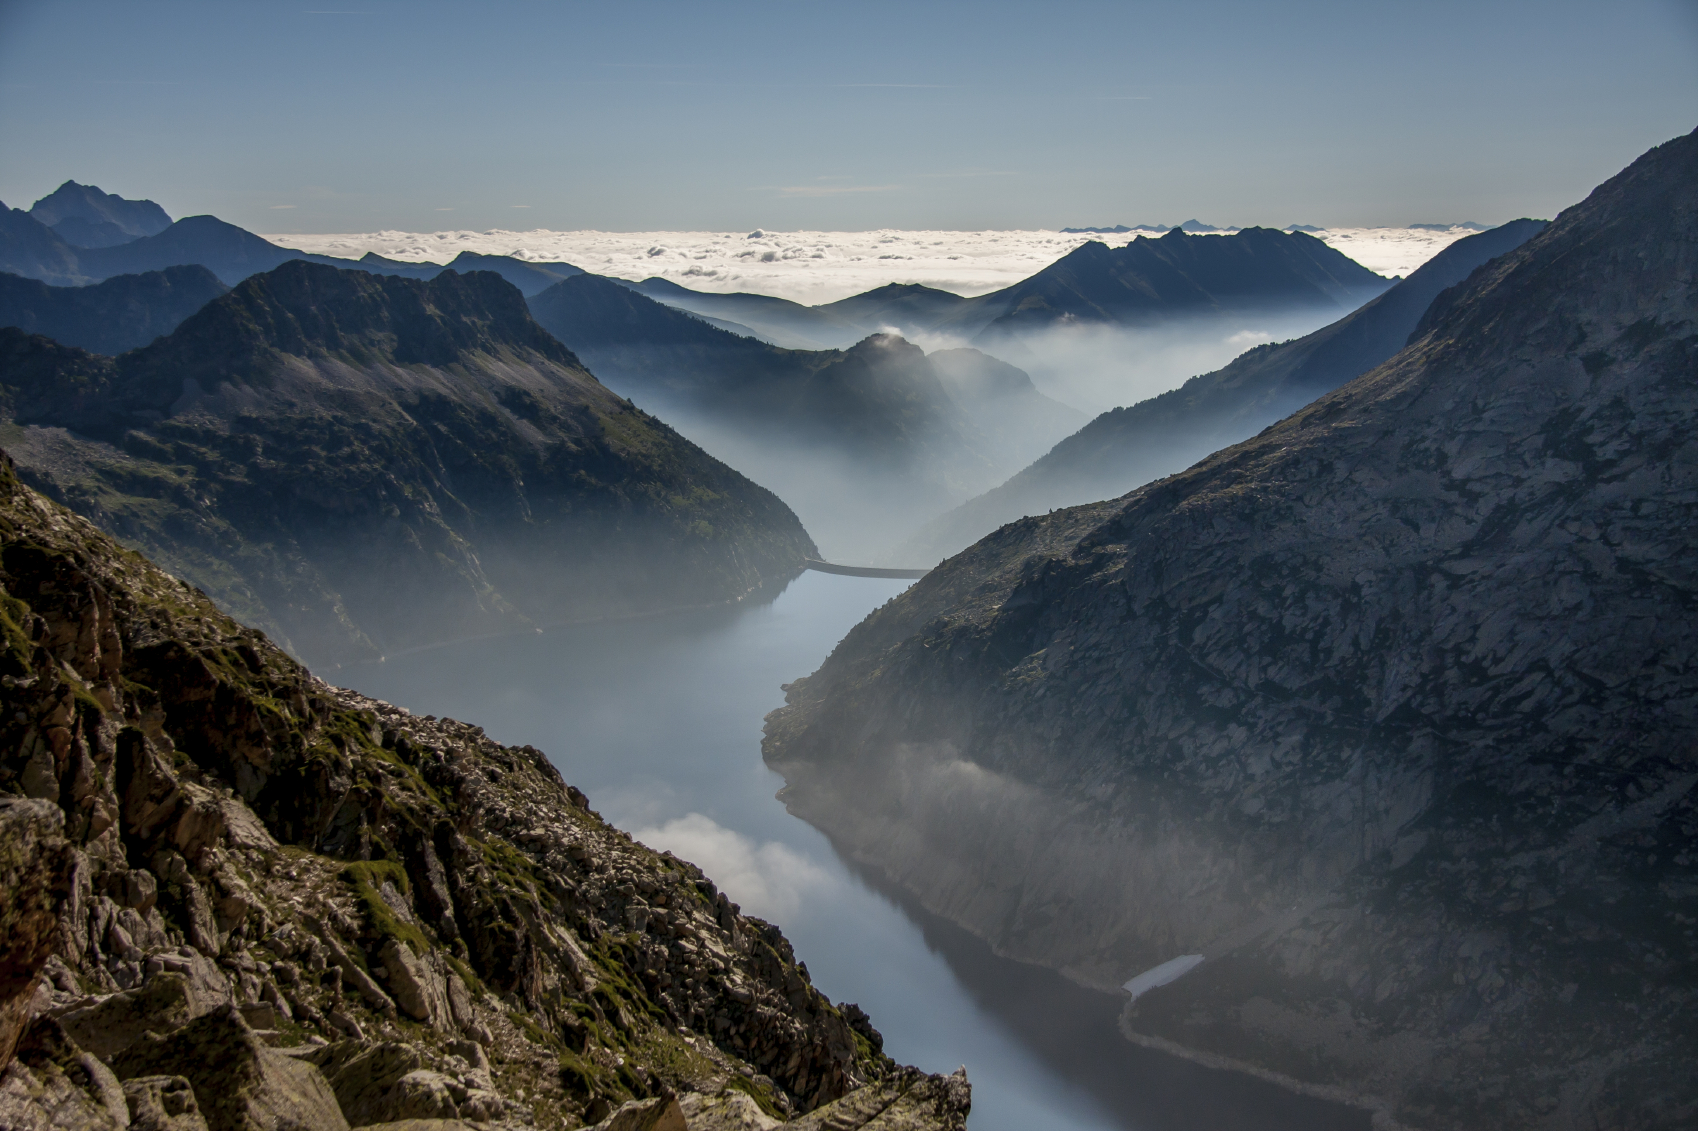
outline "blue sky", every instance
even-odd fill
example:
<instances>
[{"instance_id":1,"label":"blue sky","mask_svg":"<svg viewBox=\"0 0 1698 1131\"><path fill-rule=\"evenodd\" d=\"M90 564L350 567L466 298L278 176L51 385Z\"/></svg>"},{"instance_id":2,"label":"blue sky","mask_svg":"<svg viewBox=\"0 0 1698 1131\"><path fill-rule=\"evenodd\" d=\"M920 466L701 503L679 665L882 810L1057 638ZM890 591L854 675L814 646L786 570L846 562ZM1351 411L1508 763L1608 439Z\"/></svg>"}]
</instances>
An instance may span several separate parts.
<instances>
[{"instance_id":1,"label":"blue sky","mask_svg":"<svg viewBox=\"0 0 1698 1131\"><path fill-rule=\"evenodd\" d=\"M308 0L304 3L0 3L0 200L23 207L68 177L161 202L174 216L210 212L254 230L274 232L515 228L688 229L1027 228L1151 222L1401 224L1553 215L1650 146L1698 126L1698 0L1648 0L1440 3L832 3L776 2L444 4L379 0Z\"/></svg>"}]
</instances>

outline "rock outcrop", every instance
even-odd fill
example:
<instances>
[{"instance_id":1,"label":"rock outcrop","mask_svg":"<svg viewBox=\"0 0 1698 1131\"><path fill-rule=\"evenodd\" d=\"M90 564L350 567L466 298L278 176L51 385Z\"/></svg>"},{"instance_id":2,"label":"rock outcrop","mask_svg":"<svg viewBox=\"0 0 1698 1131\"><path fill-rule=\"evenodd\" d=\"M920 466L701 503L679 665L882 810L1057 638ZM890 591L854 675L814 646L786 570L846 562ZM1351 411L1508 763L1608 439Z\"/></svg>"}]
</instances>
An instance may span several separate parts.
<instances>
[{"instance_id":1,"label":"rock outcrop","mask_svg":"<svg viewBox=\"0 0 1698 1131\"><path fill-rule=\"evenodd\" d=\"M316 663L338 663L471 636L600 617L740 600L786 582L816 550L794 514L778 499L606 388L530 317L520 292L490 273L448 274L424 282L294 262L253 278L209 303L164 339L116 358L96 356L14 330L0 330L0 426L27 481L207 590L226 609Z\"/></svg>"},{"instance_id":2,"label":"rock outcrop","mask_svg":"<svg viewBox=\"0 0 1698 1131\"><path fill-rule=\"evenodd\" d=\"M1373 1106L1384 1127L1647 1128L1682 1126L1697 1116L1698 816L1698 336L1698 133L1654 149L1522 246L1438 297L1398 356L1250 440L1123 498L1022 521L991 534L864 621L770 719L765 756L789 781L784 798L848 852L1009 954L1108 988L1148 971L1123 1021L1131 1038Z\"/></svg>"},{"instance_id":3,"label":"rock outcrop","mask_svg":"<svg viewBox=\"0 0 1698 1131\"><path fill-rule=\"evenodd\" d=\"M0 458L0 894L6 936L0 958L0 1013L21 1036L0 1060L0 1127L180 1131L401 1125L566 1128L599 1121L627 1103L736 1091L771 1118L811 1112L912 1075L891 1062L861 1011L824 998L775 926L745 916L692 864L648 849L602 821L533 747L501 747L473 725L408 712L322 683L260 634L222 615L208 598L19 482L9 459ZM967 1108L966 1090L952 1083L927 1127L958 1128Z\"/></svg>"}]
</instances>

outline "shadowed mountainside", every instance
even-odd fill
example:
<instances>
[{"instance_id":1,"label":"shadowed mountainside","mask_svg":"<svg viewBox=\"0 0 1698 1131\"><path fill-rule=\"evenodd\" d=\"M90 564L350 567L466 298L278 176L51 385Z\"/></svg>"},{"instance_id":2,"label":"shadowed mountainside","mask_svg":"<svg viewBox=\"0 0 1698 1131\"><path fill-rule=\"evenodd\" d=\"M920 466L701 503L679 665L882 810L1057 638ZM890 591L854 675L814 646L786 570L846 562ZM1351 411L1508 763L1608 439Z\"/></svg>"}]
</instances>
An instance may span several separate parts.
<instances>
[{"instance_id":1,"label":"shadowed mountainside","mask_svg":"<svg viewBox=\"0 0 1698 1131\"><path fill-rule=\"evenodd\" d=\"M9 423L0 430L27 480L202 586L234 614L273 632L304 656L335 662L478 634L661 608L741 599L792 577L816 547L783 503L607 389L530 317L519 292L490 273L446 273L426 283L294 262L244 281L160 341L112 360L12 330L0 331L0 394Z\"/></svg>"},{"instance_id":2,"label":"shadowed mountainside","mask_svg":"<svg viewBox=\"0 0 1698 1131\"><path fill-rule=\"evenodd\" d=\"M645 847L603 821L535 748L501 746L473 725L409 712L321 682L259 633L233 622L200 593L21 484L0 452L0 671L7 705L0 733L0 1126L21 1131L236 1131L255 1128L433 1127L659 1129L759 1131L863 1128L962 1131L971 1100L965 1076L931 1076L893 1063L864 1012L821 995L777 926L744 915L697 866Z\"/></svg>"},{"instance_id":3,"label":"shadowed mountainside","mask_svg":"<svg viewBox=\"0 0 1698 1131\"><path fill-rule=\"evenodd\" d=\"M1391 357L1405 346L1424 312L1441 291L1464 280L1473 270L1524 242L1543 228L1541 220L1518 220L1453 243L1403 281L1344 318L1300 339L1255 347L1221 370L1193 378L1177 389L1132 406L1103 413L1010 480L929 523L891 553L892 560L930 563L952 555L1001 525L1024 516L1119 495L1152 480L1178 471L1215 451L1242 440Z\"/></svg>"},{"instance_id":4,"label":"shadowed mountainside","mask_svg":"<svg viewBox=\"0 0 1698 1131\"><path fill-rule=\"evenodd\" d=\"M229 290L204 266L180 266L138 275L120 275L90 286L56 287L14 275L0 274L0 326L10 326L95 353L112 355L143 346L170 332L208 302Z\"/></svg>"},{"instance_id":5,"label":"shadowed mountainside","mask_svg":"<svg viewBox=\"0 0 1698 1131\"><path fill-rule=\"evenodd\" d=\"M1526 243L1439 296L1399 355L1250 440L1126 497L1006 525L873 614L770 717L764 755L786 778L785 801L860 859L1008 954L1108 986L1185 955L1203 962L1133 1001L1121 1022L1130 1039L1374 1105L1386 1127L1645 1128L1680 1126L1698 1113L1692 1010L1698 1006L1698 671L1690 659L1698 645L1698 291L1698 132L1652 150Z\"/></svg>"}]
</instances>

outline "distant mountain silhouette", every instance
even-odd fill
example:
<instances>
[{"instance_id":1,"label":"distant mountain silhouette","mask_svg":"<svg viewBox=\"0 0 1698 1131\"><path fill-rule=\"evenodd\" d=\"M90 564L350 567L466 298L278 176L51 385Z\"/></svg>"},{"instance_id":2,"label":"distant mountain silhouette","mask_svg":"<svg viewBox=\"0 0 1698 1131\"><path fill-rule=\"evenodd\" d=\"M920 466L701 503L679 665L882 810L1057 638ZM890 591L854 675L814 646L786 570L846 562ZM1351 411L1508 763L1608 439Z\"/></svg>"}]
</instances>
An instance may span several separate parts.
<instances>
[{"instance_id":1,"label":"distant mountain silhouette","mask_svg":"<svg viewBox=\"0 0 1698 1131\"><path fill-rule=\"evenodd\" d=\"M775 489L800 512L817 538L828 539L839 517L809 503L815 497L801 482L827 459L843 471L840 486L868 505L879 499L893 517L935 513L989 479L1076 425L1082 415L1039 394L1024 372L969 348L930 355L895 335L870 335L847 350L790 350L709 325L698 316L658 303L619 281L579 274L528 300L534 317L587 363L610 387L659 412L734 466Z\"/></svg>"},{"instance_id":2,"label":"distant mountain silhouette","mask_svg":"<svg viewBox=\"0 0 1698 1131\"><path fill-rule=\"evenodd\" d=\"M28 212L33 218L52 229L70 245L81 248L108 247L158 233L170 226L172 220L159 205L150 200L128 200L93 187L68 180L52 193L36 202Z\"/></svg>"},{"instance_id":3,"label":"distant mountain silhouette","mask_svg":"<svg viewBox=\"0 0 1698 1131\"><path fill-rule=\"evenodd\" d=\"M869 331L861 325L847 320L823 307L812 307L777 297L744 292L722 293L696 291L657 276L639 282L623 284L655 300L702 317L749 327L765 341L786 348L812 350L844 348L865 337Z\"/></svg>"},{"instance_id":4,"label":"distant mountain silhouette","mask_svg":"<svg viewBox=\"0 0 1698 1131\"><path fill-rule=\"evenodd\" d=\"M79 269L77 250L69 245L53 230L22 210L9 208L0 203L0 270L57 285L78 285L90 281Z\"/></svg>"},{"instance_id":5,"label":"distant mountain silhouette","mask_svg":"<svg viewBox=\"0 0 1698 1131\"><path fill-rule=\"evenodd\" d=\"M1158 239L1140 237L1119 249L1092 240L1043 270L1010 288L973 300L979 316L995 312L987 321L994 335L1041 328L1068 322L1138 325L1173 316L1275 311L1305 307L1331 307L1343 314L1385 290L1392 283L1310 235L1249 228L1227 236L1191 236L1177 227Z\"/></svg>"},{"instance_id":6,"label":"distant mountain silhouette","mask_svg":"<svg viewBox=\"0 0 1698 1131\"><path fill-rule=\"evenodd\" d=\"M945 334L991 348L1011 337L1062 325L1088 324L1142 326L1177 317L1264 314L1311 308L1347 313L1393 284L1312 236L1252 227L1229 235L1192 235L1177 227L1156 240L1141 235L1120 249L1092 240L1027 279L1001 290L970 299L918 284L892 284L814 308L765 296L697 292L660 278L629 285L666 304L751 327L770 340L799 345L839 346L870 333L889 331L908 335Z\"/></svg>"},{"instance_id":7,"label":"distant mountain silhouette","mask_svg":"<svg viewBox=\"0 0 1698 1131\"><path fill-rule=\"evenodd\" d=\"M420 279L432 279L445 270L464 272L480 270L494 272L516 287L528 298L564 279L583 273L581 268L562 262L534 262L507 256L494 256L464 251L447 265L430 262L409 262L392 260L370 253L347 265L375 273Z\"/></svg>"},{"instance_id":8,"label":"distant mountain silhouette","mask_svg":"<svg viewBox=\"0 0 1698 1131\"><path fill-rule=\"evenodd\" d=\"M181 265L203 265L228 286L293 260L422 280L432 279L449 268L461 272L489 269L514 285L527 297L582 271L572 264L537 263L510 257L463 252L449 265L395 261L369 253L357 262L283 247L210 215L187 217L173 223L156 203L129 200L69 181L27 213L8 209L0 219L0 270L58 286L79 285L123 274L138 274ZM86 243L66 236L74 232Z\"/></svg>"},{"instance_id":9,"label":"distant mountain silhouette","mask_svg":"<svg viewBox=\"0 0 1698 1131\"><path fill-rule=\"evenodd\" d=\"M1134 405L1105 412L1004 484L934 520L892 553L892 559L929 563L955 553L991 531L1022 516L1117 496L1152 480L1182 470L1208 454L1242 440L1386 360L1402 348L1435 298L1485 263L1519 246L1545 227L1545 221L1524 219L1454 242L1403 281L1352 314L1304 338L1252 348L1221 370L1189 380L1180 388Z\"/></svg>"},{"instance_id":10,"label":"distant mountain silhouette","mask_svg":"<svg viewBox=\"0 0 1698 1131\"><path fill-rule=\"evenodd\" d=\"M281 247L250 232L209 215L185 217L156 234L113 247L83 250L77 257L81 271L92 278L106 278L119 274L134 274L177 265L198 264L211 270L224 284L233 285L254 274L269 271L290 260L301 259L333 265L354 266L345 262Z\"/></svg>"},{"instance_id":11,"label":"distant mountain silhouette","mask_svg":"<svg viewBox=\"0 0 1698 1131\"><path fill-rule=\"evenodd\" d=\"M0 272L0 326L11 326L98 354L116 354L148 344L171 331L206 304L228 290L208 269L197 265L184 265L136 275L118 275L92 286L55 287L39 281Z\"/></svg>"},{"instance_id":12,"label":"distant mountain silhouette","mask_svg":"<svg viewBox=\"0 0 1698 1131\"><path fill-rule=\"evenodd\" d=\"M244 281L150 346L108 359L12 329L0 329L0 414L12 423L7 444L24 478L202 587L235 614L322 661L342 661L482 633L511 631L578 618L735 600L794 575L817 549L784 504L602 385L529 315L520 292L494 274L448 272L426 282L294 261Z\"/></svg>"}]
</instances>

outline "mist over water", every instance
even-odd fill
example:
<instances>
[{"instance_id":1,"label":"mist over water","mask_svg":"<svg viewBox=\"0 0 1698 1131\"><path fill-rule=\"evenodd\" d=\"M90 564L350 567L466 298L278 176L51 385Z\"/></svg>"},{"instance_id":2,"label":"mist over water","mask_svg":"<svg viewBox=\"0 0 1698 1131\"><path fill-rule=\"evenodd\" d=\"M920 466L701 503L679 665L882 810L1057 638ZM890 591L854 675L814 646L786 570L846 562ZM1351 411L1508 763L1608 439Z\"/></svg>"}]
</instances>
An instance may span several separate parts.
<instances>
[{"instance_id":1,"label":"mist over water","mask_svg":"<svg viewBox=\"0 0 1698 1131\"><path fill-rule=\"evenodd\" d=\"M995 958L981 942L900 902L846 866L819 831L787 813L773 795L784 783L761 762L761 717L783 701L780 683L812 671L853 624L909 583L806 573L769 604L575 626L542 634L478 640L342 670L341 682L400 705L475 722L500 741L545 749L568 781L587 792L595 810L653 847L669 849L701 866L745 910L780 924L823 993L868 1009L895 1059L941 1073L965 1063L974 1086L973 1131L1109 1131L1115 1127L1152 1131L1354 1131L1363 1121L1277 1090L1136 1049L1114 1035L1118 999L1070 986L1057 975Z\"/></svg>"},{"instance_id":2,"label":"mist over water","mask_svg":"<svg viewBox=\"0 0 1698 1131\"><path fill-rule=\"evenodd\" d=\"M975 342L976 347L1026 371L1041 393L1093 416L1112 408L1132 405L1180 386L1191 377L1212 372L1257 345L1303 337L1349 312L1330 305L1261 314L1165 318L1160 324L1140 327L1078 323L1032 332L1002 342ZM928 351L963 344L945 336L919 335L914 339Z\"/></svg>"}]
</instances>

